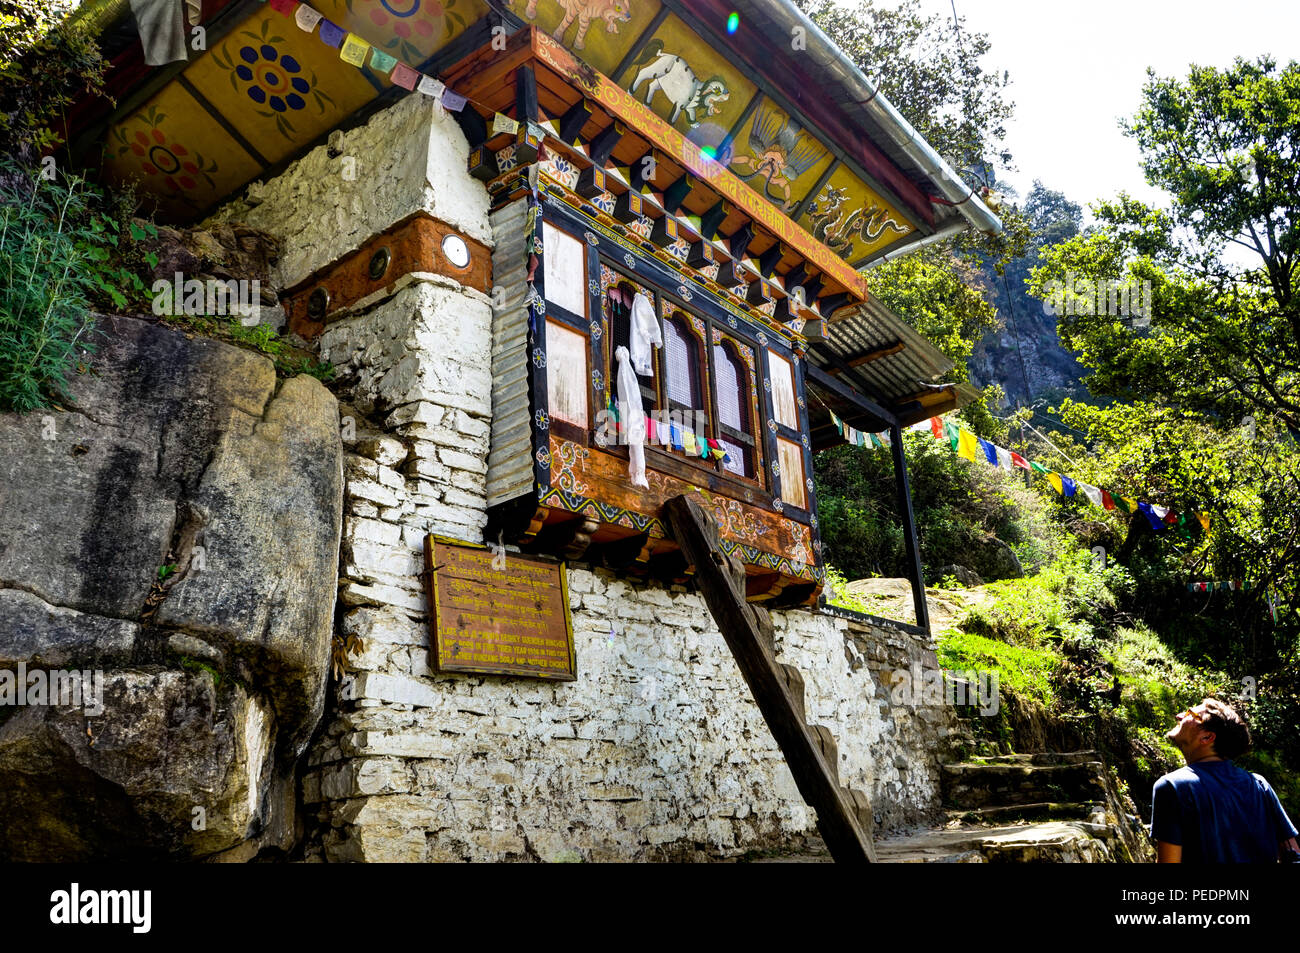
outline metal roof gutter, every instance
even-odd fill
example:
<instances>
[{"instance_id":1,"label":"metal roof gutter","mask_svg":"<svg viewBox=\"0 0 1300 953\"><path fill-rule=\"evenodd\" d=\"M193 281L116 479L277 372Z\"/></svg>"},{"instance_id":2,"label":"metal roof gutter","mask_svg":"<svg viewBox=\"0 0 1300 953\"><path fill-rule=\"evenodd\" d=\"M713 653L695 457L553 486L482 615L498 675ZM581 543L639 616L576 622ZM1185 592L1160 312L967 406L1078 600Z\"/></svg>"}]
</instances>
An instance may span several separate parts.
<instances>
[{"instance_id":1,"label":"metal roof gutter","mask_svg":"<svg viewBox=\"0 0 1300 953\"><path fill-rule=\"evenodd\" d=\"M882 128L899 149L940 187L944 197L976 230L993 235L1002 231L1001 221L947 163L911 125L859 69L825 34L811 19L788 0L749 0L750 4L784 27L786 34L798 26L803 29L808 40L807 52L817 65L839 80L855 97L860 105Z\"/></svg>"}]
</instances>

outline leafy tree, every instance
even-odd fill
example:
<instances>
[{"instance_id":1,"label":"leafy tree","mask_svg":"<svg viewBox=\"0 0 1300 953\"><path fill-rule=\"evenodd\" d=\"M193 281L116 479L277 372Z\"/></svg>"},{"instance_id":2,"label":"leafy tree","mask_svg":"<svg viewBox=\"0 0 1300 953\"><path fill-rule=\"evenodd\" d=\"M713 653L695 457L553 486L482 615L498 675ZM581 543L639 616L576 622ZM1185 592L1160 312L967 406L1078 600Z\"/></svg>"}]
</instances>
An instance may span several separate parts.
<instances>
[{"instance_id":1,"label":"leafy tree","mask_svg":"<svg viewBox=\"0 0 1300 953\"><path fill-rule=\"evenodd\" d=\"M39 154L58 144L65 110L81 92L102 92L105 67L93 32L86 22L65 20L74 4L65 0L0 0L0 155L14 155L24 162L33 162Z\"/></svg>"},{"instance_id":2,"label":"leafy tree","mask_svg":"<svg viewBox=\"0 0 1300 953\"><path fill-rule=\"evenodd\" d=\"M1300 66L1238 60L1229 68L1193 67L1185 81L1148 76L1142 107L1125 128L1138 141L1147 178L1172 196L1168 209L1155 209L1124 194L1098 208L1099 227L1049 248L1030 279L1034 294L1065 306L1059 318L1060 337L1092 372L1085 382L1095 397L1119 402L1103 409L1068 402L1061 409L1064 419L1090 433L1094 453L1111 475L1177 509L1209 511L1213 519L1208 537L1167 568L1176 578L1245 578L1257 584L1249 611L1217 633L1220 642L1269 629L1270 645L1255 660L1277 660L1270 637L1282 654L1293 646L1300 603L1300 507L1300 453L1293 438L1300 430L1300 309L1296 255L1300 248ZM1124 317L1095 294L1105 280L1150 289L1150 308ZM1265 585L1282 597L1283 609L1276 634L1263 608Z\"/></svg>"},{"instance_id":3,"label":"leafy tree","mask_svg":"<svg viewBox=\"0 0 1300 953\"><path fill-rule=\"evenodd\" d=\"M987 34L968 32L961 18L958 30L948 18L922 14L917 0L905 0L891 8L866 0L844 5L830 0L796 0L797 5L875 82L933 147L957 169L983 170L987 163L1008 167L1012 158L1005 146L1006 124L1014 105L1005 97L1010 75L987 71L981 62L992 47Z\"/></svg>"}]
</instances>

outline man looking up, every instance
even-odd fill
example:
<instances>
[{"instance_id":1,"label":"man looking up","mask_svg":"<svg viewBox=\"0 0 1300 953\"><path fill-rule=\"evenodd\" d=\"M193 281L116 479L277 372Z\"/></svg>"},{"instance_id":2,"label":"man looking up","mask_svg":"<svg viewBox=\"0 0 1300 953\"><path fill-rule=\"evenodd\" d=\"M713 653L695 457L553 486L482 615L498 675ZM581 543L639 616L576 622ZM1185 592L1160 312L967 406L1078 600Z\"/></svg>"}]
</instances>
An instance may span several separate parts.
<instances>
[{"instance_id":1,"label":"man looking up","mask_svg":"<svg viewBox=\"0 0 1300 953\"><path fill-rule=\"evenodd\" d=\"M1238 768L1232 761L1247 750L1251 741L1246 725L1232 708L1217 699L1205 698L1200 704L1177 715L1177 725L1165 736L1181 751L1187 765L1158 779L1153 790L1152 834L1157 843L1157 860L1162 863L1215 863L1278 862L1283 849L1296 849L1297 830L1284 811L1275 792L1264 778Z\"/></svg>"}]
</instances>

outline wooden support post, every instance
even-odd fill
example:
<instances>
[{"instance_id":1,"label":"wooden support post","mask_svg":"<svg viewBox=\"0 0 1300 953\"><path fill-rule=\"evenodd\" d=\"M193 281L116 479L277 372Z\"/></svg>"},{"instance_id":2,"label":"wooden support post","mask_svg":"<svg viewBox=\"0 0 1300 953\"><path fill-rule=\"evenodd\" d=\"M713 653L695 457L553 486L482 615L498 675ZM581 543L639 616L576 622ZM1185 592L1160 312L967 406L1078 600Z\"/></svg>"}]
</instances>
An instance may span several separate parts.
<instances>
[{"instance_id":1,"label":"wooden support post","mask_svg":"<svg viewBox=\"0 0 1300 953\"><path fill-rule=\"evenodd\" d=\"M925 587L912 507L901 428L895 423L889 427L894 465L898 498L898 508L904 536L906 555L910 571L916 617L916 625L928 632L930 627Z\"/></svg>"},{"instance_id":2,"label":"wooden support post","mask_svg":"<svg viewBox=\"0 0 1300 953\"><path fill-rule=\"evenodd\" d=\"M520 66L516 74L516 120L522 124L526 122L537 123L539 115L538 98L536 76L531 65L526 64Z\"/></svg>"},{"instance_id":3,"label":"wooden support post","mask_svg":"<svg viewBox=\"0 0 1300 953\"><path fill-rule=\"evenodd\" d=\"M664 515L671 532L686 558L694 565L697 583L767 724L786 759L801 795L816 812L820 831L836 863L868 863L876 860L870 829L862 820L871 816L866 796L841 787L838 778L838 758L833 738L824 726L808 726L803 719L802 676L774 660L772 623L766 611L746 603L742 566L721 550L716 522L692 499L680 495L664 504Z\"/></svg>"}]
</instances>

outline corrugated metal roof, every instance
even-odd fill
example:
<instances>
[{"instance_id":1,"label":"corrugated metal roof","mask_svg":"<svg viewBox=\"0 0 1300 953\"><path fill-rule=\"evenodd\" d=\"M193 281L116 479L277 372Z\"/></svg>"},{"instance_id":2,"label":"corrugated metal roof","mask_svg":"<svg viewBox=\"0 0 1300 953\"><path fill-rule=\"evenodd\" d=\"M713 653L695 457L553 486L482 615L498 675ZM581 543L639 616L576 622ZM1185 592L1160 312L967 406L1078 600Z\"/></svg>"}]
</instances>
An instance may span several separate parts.
<instances>
[{"instance_id":1,"label":"corrugated metal roof","mask_svg":"<svg viewBox=\"0 0 1300 953\"><path fill-rule=\"evenodd\" d=\"M877 299L872 298L860 306L842 309L837 320L827 323L823 346L809 349L808 361L887 410L898 415L905 426L933 415L935 407L916 397L953 368L954 362ZM828 410L833 409L839 416L862 429L882 429L884 424L820 388L808 409L816 443L818 430L824 435L831 426ZM945 410L965 405L979 396L969 384L936 387L933 399L943 399ZM897 348L901 344L902 348L856 365L864 356ZM845 373L839 364L847 365L851 370Z\"/></svg>"}]
</instances>

